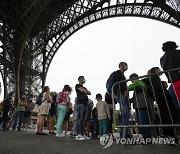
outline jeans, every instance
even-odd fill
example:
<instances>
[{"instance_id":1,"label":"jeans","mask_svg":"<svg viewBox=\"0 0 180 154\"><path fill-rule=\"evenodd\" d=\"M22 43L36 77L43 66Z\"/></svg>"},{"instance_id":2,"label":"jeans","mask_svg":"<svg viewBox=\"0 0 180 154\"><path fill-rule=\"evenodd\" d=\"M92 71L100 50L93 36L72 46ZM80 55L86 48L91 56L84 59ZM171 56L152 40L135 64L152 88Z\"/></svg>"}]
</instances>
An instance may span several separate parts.
<instances>
[{"instance_id":1,"label":"jeans","mask_svg":"<svg viewBox=\"0 0 180 154\"><path fill-rule=\"evenodd\" d=\"M6 128L7 123L8 119L8 114L9 110L3 110L3 115L1 119L0 120L0 125L3 121L3 123L2 127L4 131Z\"/></svg>"},{"instance_id":2,"label":"jeans","mask_svg":"<svg viewBox=\"0 0 180 154\"><path fill-rule=\"evenodd\" d=\"M21 130L22 121L24 116L25 111L17 111L15 117L13 125L13 129L16 129L17 122L19 122L18 125L18 130Z\"/></svg>"},{"instance_id":3,"label":"jeans","mask_svg":"<svg viewBox=\"0 0 180 154\"><path fill-rule=\"evenodd\" d=\"M138 124L141 125L146 125L150 124L148 113L147 108L138 108L140 109L135 109L136 111L136 115ZM141 127L139 128L141 135L142 133L143 138L150 138L151 136L151 129L148 127Z\"/></svg>"},{"instance_id":4,"label":"jeans","mask_svg":"<svg viewBox=\"0 0 180 154\"><path fill-rule=\"evenodd\" d=\"M99 120L99 128L100 136L105 135L103 134L107 134L107 133L108 119L106 118L107 119L103 119Z\"/></svg>"},{"instance_id":5,"label":"jeans","mask_svg":"<svg viewBox=\"0 0 180 154\"><path fill-rule=\"evenodd\" d=\"M125 96L124 94L120 94L116 96L116 99L119 104L120 108L120 125L129 125L130 113L130 105L128 100L128 96ZM120 130L120 135L121 139L122 137L126 137L128 134L128 128L122 127Z\"/></svg>"},{"instance_id":6,"label":"jeans","mask_svg":"<svg viewBox=\"0 0 180 154\"><path fill-rule=\"evenodd\" d=\"M66 106L60 105L57 106L58 113L57 126L56 125L57 129L57 133L58 135L61 134L62 130L62 126L66 113Z\"/></svg>"},{"instance_id":7,"label":"jeans","mask_svg":"<svg viewBox=\"0 0 180 154\"><path fill-rule=\"evenodd\" d=\"M76 127L77 135L81 134L82 136L83 134L83 127L85 119L86 111L86 106L83 104L77 104L77 116Z\"/></svg>"}]
</instances>

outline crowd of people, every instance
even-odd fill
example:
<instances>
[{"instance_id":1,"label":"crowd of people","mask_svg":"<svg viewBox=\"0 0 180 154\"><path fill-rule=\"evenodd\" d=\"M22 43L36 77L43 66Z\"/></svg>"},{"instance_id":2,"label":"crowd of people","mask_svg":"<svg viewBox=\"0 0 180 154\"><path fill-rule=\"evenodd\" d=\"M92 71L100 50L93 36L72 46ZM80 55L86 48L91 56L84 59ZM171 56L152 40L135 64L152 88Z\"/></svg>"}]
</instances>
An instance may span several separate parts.
<instances>
[{"instance_id":1,"label":"crowd of people","mask_svg":"<svg viewBox=\"0 0 180 154\"><path fill-rule=\"evenodd\" d=\"M54 134L58 137L63 137L67 135L69 121L71 114L73 122L70 135L74 136L76 140L83 140L90 139L93 137L97 137L109 133L113 133L112 121L113 115L113 101L119 104L120 110L120 115L119 117L120 125L130 126L131 111L135 109L135 118L136 124L140 126L143 125L164 124L164 125L160 134L158 130L159 127L138 127L138 133L142 134L143 138L148 138L161 136L178 138L178 131L173 127L168 127L168 125L179 124L180 120L180 52L177 48L177 43L169 41L163 44L162 49L165 53L160 60L160 63L162 68L166 75L170 84L169 90L167 82L161 81L160 74L161 76L161 71L159 67L153 67L148 71L147 76L143 78L139 78L138 74L132 73L129 78L132 83L128 85L124 74L128 68L128 64L125 62L120 62L118 70L113 73L112 79L113 83L116 83L113 88L113 92L106 92L104 102L102 94L98 93L96 96L97 103L95 107L93 101L87 97L92 93L84 86L85 82L85 76L78 76L78 84L75 85L75 89L77 96L73 105L72 101L70 97L72 89L69 85L64 85L62 91L53 95L50 94L50 88L46 85L41 93L37 98L36 103L33 101L32 97L27 101L25 95L21 95L16 107L12 107L12 101L13 93L10 93L3 102L3 115L0 121L0 125L2 122L2 130L4 131L10 128L14 131L17 129L19 131L27 131L30 125L32 113L37 113L37 123L35 131L35 135L48 135L44 131L44 124L48 118L49 123L48 128L50 134ZM122 127L120 130L120 137L124 138L132 137L132 131L129 131L129 127ZM133 91L133 95L130 99L129 91ZM37 103L38 98L41 103ZM154 105L156 102L157 106Z\"/></svg>"},{"instance_id":2,"label":"crowd of people","mask_svg":"<svg viewBox=\"0 0 180 154\"><path fill-rule=\"evenodd\" d=\"M128 126L131 113L131 102L135 111L136 115L137 125L151 125L155 124L155 108L154 103L156 103L158 108L159 122L158 124L162 125L162 131L161 135L164 137L172 137L178 140L179 133L177 128L171 126L175 124L179 124L180 116L180 71L180 52L177 48L177 43L170 41L163 43L162 50L166 53L161 57L160 62L161 66L167 77L170 84L169 92L167 89L167 82L161 80L160 75L161 77L162 73L159 67L153 67L149 70L147 74L148 76L140 79L138 74L134 73L130 75L129 80L133 82L128 87L127 85L126 79L124 72L127 70L128 66L126 62L121 62L119 65L119 70L115 72L114 77L115 83L119 83L114 86L114 94L117 101L119 103L121 116L120 117L120 125L124 126ZM157 137L157 132L155 127L140 127L139 130L140 134L145 138ZM132 137L128 127L122 127L120 130L120 137ZM129 97L129 91L133 91L133 95L131 99Z\"/></svg>"}]
</instances>

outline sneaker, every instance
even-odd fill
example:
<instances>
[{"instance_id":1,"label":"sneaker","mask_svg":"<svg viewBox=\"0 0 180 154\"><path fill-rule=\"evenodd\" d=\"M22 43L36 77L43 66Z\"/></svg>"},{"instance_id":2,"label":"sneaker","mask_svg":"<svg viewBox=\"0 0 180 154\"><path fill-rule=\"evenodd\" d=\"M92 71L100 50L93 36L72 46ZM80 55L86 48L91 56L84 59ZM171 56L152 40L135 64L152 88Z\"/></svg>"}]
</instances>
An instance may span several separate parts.
<instances>
[{"instance_id":1,"label":"sneaker","mask_svg":"<svg viewBox=\"0 0 180 154\"><path fill-rule=\"evenodd\" d=\"M90 131L89 136L91 139L92 137L92 133Z\"/></svg>"},{"instance_id":2,"label":"sneaker","mask_svg":"<svg viewBox=\"0 0 180 154\"><path fill-rule=\"evenodd\" d=\"M92 139L84 134L83 137L87 140Z\"/></svg>"},{"instance_id":3,"label":"sneaker","mask_svg":"<svg viewBox=\"0 0 180 154\"><path fill-rule=\"evenodd\" d=\"M85 138L81 135L77 135L76 138L76 140L85 140Z\"/></svg>"},{"instance_id":4,"label":"sneaker","mask_svg":"<svg viewBox=\"0 0 180 154\"><path fill-rule=\"evenodd\" d=\"M56 134L56 137L62 137L66 136L62 133L60 134Z\"/></svg>"},{"instance_id":5,"label":"sneaker","mask_svg":"<svg viewBox=\"0 0 180 154\"><path fill-rule=\"evenodd\" d=\"M65 135L63 136L66 136L66 132L64 131L61 133Z\"/></svg>"},{"instance_id":6,"label":"sneaker","mask_svg":"<svg viewBox=\"0 0 180 154\"><path fill-rule=\"evenodd\" d=\"M49 134L43 133L38 134L41 135L47 135Z\"/></svg>"},{"instance_id":7,"label":"sneaker","mask_svg":"<svg viewBox=\"0 0 180 154\"><path fill-rule=\"evenodd\" d=\"M41 133L40 132L36 132L35 135L40 135Z\"/></svg>"}]
</instances>

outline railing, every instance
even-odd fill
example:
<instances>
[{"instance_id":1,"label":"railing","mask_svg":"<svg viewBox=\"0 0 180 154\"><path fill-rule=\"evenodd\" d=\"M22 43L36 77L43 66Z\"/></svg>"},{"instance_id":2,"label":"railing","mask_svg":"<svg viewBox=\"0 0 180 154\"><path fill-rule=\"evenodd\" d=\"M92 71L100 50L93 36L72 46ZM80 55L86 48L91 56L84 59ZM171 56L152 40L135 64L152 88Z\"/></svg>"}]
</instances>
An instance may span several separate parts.
<instances>
[{"instance_id":1,"label":"railing","mask_svg":"<svg viewBox=\"0 0 180 154\"><path fill-rule=\"evenodd\" d=\"M114 84L112 88L113 115L114 125L117 129L118 128L122 129L122 136L120 132L120 137L126 137L133 134L135 129L140 131L135 133L140 134L144 137L155 137L164 135L165 136L170 136L172 137L180 135L178 131L180 124L180 101L178 101L178 95L175 90L175 82L172 77L176 74L179 78L179 89L180 87L180 68L175 68L177 69L172 69L167 71L163 71L156 73L151 73L150 75L146 75L138 77L131 79L121 81ZM120 120L121 118L120 124L117 124L116 115L116 111L115 100L119 99L121 101L118 101L120 109ZM127 89L130 88L129 83L130 81L132 85L131 84L131 89L127 90L129 95L126 95L120 91L122 91L122 84L125 83L127 84ZM167 87L166 82L162 81L160 77L164 73L168 78L169 84L169 88ZM134 113L136 117L132 118L132 110ZM140 85L132 84L139 81ZM128 99L125 102L123 98L124 97ZM132 92L128 91L132 89ZM126 121L128 116L128 122Z\"/></svg>"}]
</instances>

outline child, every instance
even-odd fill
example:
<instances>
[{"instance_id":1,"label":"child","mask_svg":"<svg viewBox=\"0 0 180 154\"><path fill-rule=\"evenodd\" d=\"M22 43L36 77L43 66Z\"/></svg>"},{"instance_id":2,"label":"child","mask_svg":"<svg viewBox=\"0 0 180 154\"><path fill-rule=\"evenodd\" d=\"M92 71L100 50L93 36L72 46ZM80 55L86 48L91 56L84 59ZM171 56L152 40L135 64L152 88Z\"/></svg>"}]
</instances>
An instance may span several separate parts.
<instances>
[{"instance_id":1,"label":"child","mask_svg":"<svg viewBox=\"0 0 180 154\"><path fill-rule=\"evenodd\" d=\"M110 112L108 104L104 101L102 101L102 96L101 94L97 94L96 97L96 98L98 102L96 105L97 110L98 114L99 127L99 131L100 135L101 136L105 134L107 134L108 120L109 119L111 119Z\"/></svg>"},{"instance_id":2,"label":"child","mask_svg":"<svg viewBox=\"0 0 180 154\"><path fill-rule=\"evenodd\" d=\"M147 86L140 80L138 80L138 77L140 77L136 74L134 73L129 76L131 77L129 77L132 82L133 83L129 85L128 88L129 91L134 91L133 96L131 100L133 104L133 108L135 109L136 113L137 121L139 125L149 125L150 123L150 119L152 122L152 114L151 112L153 107L153 103L150 98L147 92ZM140 127L139 130L143 137L144 138L150 138L151 136L151 131L149 127Z\"/></svg>"}]
</instances>

